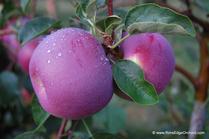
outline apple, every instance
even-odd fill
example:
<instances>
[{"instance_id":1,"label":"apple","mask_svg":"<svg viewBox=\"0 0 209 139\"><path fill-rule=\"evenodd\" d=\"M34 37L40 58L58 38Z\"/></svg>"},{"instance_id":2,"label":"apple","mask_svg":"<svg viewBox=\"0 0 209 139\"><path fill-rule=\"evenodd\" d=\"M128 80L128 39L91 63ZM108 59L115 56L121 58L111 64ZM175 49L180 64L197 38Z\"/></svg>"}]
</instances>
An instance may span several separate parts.
<instances>
[{"instance_id":1,"label":"apple","mask_svg":"<svg viewBox=\"0 0 209 139\"><path fill-rule=\"evenodd\" d=\"M124 56L124 59L130 60L134 62L142 69L144 73L145 79L146 80L152 84L155 88L158 94L160 94L166 87L171 79L175 66L175 61L174 54L172 48L170 44L165 37L158 33L139 33L141 34L136 34L129 37L121 44L121 48Z\"/></svg>"},{"instance_id":2,"label":"apple","mask_svg":"<svg viewBox=\"0 0 209 139\"><path fill-rule=\"evenodd\" d=\"M25 71L27 73L29 73L29 63L34 50L38 45L41 40L42 42L43 37L40 37L36 38L28 42L19 50L18 54L17 58L18 56L18 63L24 72Z\"/></svg>"},{"instance_id":3,"label":"apple","mask_svg":"<svg viewBox=\"0 0 209 139\"><path fill-rule=\"evenodd\" d=\"M49 113L57 117L75 120L83 118L91 115L99 111L107 105L113 95L112 74L111 66L100 43L89 33L81 29L77 28L64 28L66 29L61 29L47 36L38 46L35 50L30 61L29 70L30 77L34 89L40 103L43 108Z\"/></svg>"},{"instance_id":4,"label":"apple","mask_svg":"<svg viewBox=\"0 0 209 139\"><path fill-rule=\"evenodd\" d=\"M14 62L16 61L17 55L21 45L17 38L17 34L15 33L9 33L11 34L6 34L1 37L0 40L5 46L6 47L9 58ZM29 21L31 19L28 17L22 17L18 18L14 18L7 21L3 29L4 31L8 32L15 29L15 28L19 28Z\"/></svg>"}]
</instances>

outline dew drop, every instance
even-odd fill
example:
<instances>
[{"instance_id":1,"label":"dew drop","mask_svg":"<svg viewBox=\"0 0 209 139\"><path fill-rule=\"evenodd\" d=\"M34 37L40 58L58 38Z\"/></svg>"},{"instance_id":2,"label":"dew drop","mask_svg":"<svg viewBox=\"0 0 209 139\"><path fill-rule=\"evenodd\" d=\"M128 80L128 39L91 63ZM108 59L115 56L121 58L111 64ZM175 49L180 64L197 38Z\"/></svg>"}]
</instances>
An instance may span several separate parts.
<instances>
[{"instance_id":1,"label":"dew drop","mask_svg":"<svg viewBox=\"0 0 209 139\"><path fill-rule=\"evenodd\" d=\"M50 53L51 51L52 50L48 50L47 53Z\"/></svg>"},{"instance_id":2,"label":"dew drop","mask_svg":"<svg viewBox=\"0 0 209 139\"><path fill-rule=\"evenodd\" d=\"M108 58L104 58L106 59L104 60L108 62L110 60Z\"/></svg>"},{"instance_id":3,"label":"dew drop","mask_svg":"<svg viewBox=\"0 0 209 139\"><path fill-rule=\"evenodd\" d=\"M60 51L58 54L59 57L63 55L62 54Z\"/></svg>"},{"instance_id":4,"label":"dew drop","mask_svg":"<svg viewBox=\"0 0 209 139\"><path fill-rule=\"evenodd\" d=\"M50 59L49 61L48 59L47 63L51 63Z\"/></svg>"}]
</instances>

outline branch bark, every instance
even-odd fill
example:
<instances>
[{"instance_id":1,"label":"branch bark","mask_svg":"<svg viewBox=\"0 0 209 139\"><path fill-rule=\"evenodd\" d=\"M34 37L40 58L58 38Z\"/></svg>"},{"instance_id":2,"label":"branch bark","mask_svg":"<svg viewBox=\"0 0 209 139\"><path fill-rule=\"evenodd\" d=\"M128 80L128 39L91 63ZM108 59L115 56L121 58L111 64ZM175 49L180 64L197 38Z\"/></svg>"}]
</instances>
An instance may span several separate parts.
<instances>
[{"instance_id":1,"label":"branch bark","mask_svg":"<svg viewBox=\"0 0 209 139\"><path fill-rule=\"evenodd\" d=\"M190 125L190 132L198 132L202 130L204 126L205 118L205 103L207 99L207 93L209 82L209 65L208 67L209 59L209 54L207 44L208 46L209 40L209 34L204 33L200 36L199 41L200 45L200 68L198 77L197 81L198 81L196 90L195 99L196 100L192 115ZM188 139L194 139L196 138L196 134L189 134Z\"/></svg>"},{"instance_id":2,"label":"branch bark","mask_svg":"<svg viewBox=\"0 0 209 139\"><path fill-rule=\"evenodd\" d=\"M194 87L195 88L197 88L197 85L195 77L189 72L182 67L178 65L176 65L175 68L176 71L180 73L190 81Z\"/></svg>"},{"instance_id":3,"label":"branch bark","mask_svg":"<svg viewBox=\"0 0 209 139\"><path fill-rule=\"evenodd\" d=\"M203 129L205 118L206 111L205 107L205 103L198 101L196 101L194 105L194 109L193 110L191 119L190 123L190 127L189 132L195 132L193 133L197 132L196 133L201 131ZM188 137L188 139L196 139L196 134L189 134Z\"/></svg>"},{"instance_id":4,"label":"branch bark","mask_svg":"<svg viewBox=\"0 0 209 139\"><path fill-rule=\"evenodd\" d=\"M209 66L208 68L209 58L208 46L209 40L209 34L203 33L200 37L200 43L199 41L200 45L199 43L200 49L200 67L198 79L198 87L196 93L196 100L198 100L202 102L204 102L207 98L207 93L209 81Z\"/></svg>"}]
</instances>

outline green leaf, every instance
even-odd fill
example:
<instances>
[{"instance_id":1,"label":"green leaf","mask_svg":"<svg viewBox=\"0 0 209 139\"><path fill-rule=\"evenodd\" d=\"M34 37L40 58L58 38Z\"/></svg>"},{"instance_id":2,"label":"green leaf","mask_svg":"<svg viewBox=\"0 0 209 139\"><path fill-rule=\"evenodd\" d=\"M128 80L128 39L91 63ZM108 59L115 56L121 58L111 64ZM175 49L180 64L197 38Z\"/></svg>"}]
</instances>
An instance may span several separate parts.
<instances>
[{"instance_id":1,"label":"green leaf","mask_svg":"<svg viewBox=\"0 0 209 139\"><path fill-rule=\"evenodd\" d=\"M113 16L109 16L97 22L96 25L100 30L109 34L111 34L113 29L118 26L121 22L122 20L119 16L115 15L111 15Z\"/></svg>"},{"instance_id":2,"label":"green leaf","mask_svg":"<svg viewBox=\"0 0 209 139\"><path fill-rule=\"evenodd\" d=\"M36 18L35 18L28 22L21 28L20 29L18 35L19 40L23 43L25 43L30 40L44 33L50 29L54 27L59 25L60 22L59 22L54 19L53 19L46 17L38 17Z\"/></svg>"},{"instance_id":3,"label":"green leaf","mask_svg":"<svg viewBox=\"0 0 209 139\"><path fill-rule=\"evenodd\" d=\"M150 83L145 80L144 79L143 71L142 71L138 65L131 61L127 60L118 60L113 66L113 76L116 83L121 90L129 96L137 103L147 105L155 104L157 103L159 99L155 89Z\"/></svg>"},{"instance_id":4,"label":"green leaf","mask_svg":"<svg viewBox=\"0 0 209 139\"><path fill-rule=\"evenodd\" d=\"M33 118L36 124L38 125L42 123L43 123L43 121L49 117L49 114L45 111L43 110L38 101L36 97L34 95L32 103L32 112Z\"/></svg>"},{"instance_id":5,"label":"green leaf","mask_svg":"<svg viewBox=\"0 0 209 139\"><path fill-rule=\"evenodd\" d=\"M29 4L31 0L20 0L20 4L23 12L25 12L26 11Z\"/></svg>"},{"instance_id":6,"label":"green leaf","mask_svg":"<svg viewBox=\"0 0 209 139\"><path fill-rule=\"evenodd\" d=\"M97 12L96 7L97 7L96 4L96 0L90 0L89 4L87 6L86 11L87 17L91 19L93 23L95 22L96 18L96 10Z\"/></svg>"},{"instance_id":7,"label":"green leaf","mask_svg":"<svg viewBox=\"0 0 209 139\"><path fill-rule=\"evenodd\" d=\"M14 138L16 139L44 139L44 137L37 133L35 133L32 131L27 131L29 132L24 132L24 133L19 135Z\"/></svg>"},{"instance_id":8,"label":"green leaf","mask_svg":"<svg viewBox=\"0 0 209 139\"><path fill-rule=\"evenodd\" d=\"M94 139L125 139L125 138L119 135L116 135L108 133L98 133L94 135Z\"/></svg>"},{"instance_id":9,"label":"green leaf","mask_svg":"<svg viewBox=\"0 0 209 139\"><path fill-rule=\"evenodd\" d=\"M191 21L188 17L180 14L170 9L163 7L158 6L160 5L150 3L148 4L144 4L136 6L129 11L126 17L125 21L125 25L127 29L130 34L140 32L150 32L169 33L173 34L175 33L177 34L190 35L194 37L196 33Z\"/></svg>"},{"instance_id":10,"label":"green leaf","mask_svg":"<svg viewBox=\"0 0 209 139\"><path fill-rule=\"evenodd\" d=\"M121 24L117 26L114 30L114 38L115 42L118 42L122 39L123 35L122 37L123 33L122 35L123 32L124 24Z\"/></svg>"}]
</instances>

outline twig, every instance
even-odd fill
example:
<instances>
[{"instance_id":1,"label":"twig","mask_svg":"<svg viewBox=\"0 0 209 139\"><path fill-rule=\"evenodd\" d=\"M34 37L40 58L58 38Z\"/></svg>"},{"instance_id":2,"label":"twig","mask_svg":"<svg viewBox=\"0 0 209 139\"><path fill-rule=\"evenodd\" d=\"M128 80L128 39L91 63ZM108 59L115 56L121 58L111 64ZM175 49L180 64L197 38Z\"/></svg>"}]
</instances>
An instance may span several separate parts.
<instances>
[{"instance_id":1,"label":"twig","mask_svg":"<svg viewBox=\"0 0 209 139\"><path fill-rule=\"evenodd\" d=\"M61 139L63 132L64 134L65 127L67 123L68 120L67 119L63 119L60 127L57 135L57 139Z\"/></svg>"},{"instance_id":2,"label":"twig","mask_svg":"<svg viewBox=\"0 0 209 139\"><path fill-rule=\"evenodd\" d=\"M56 14L56 4L55 0L48 0L46 1L47 5L47 10L49 15L53 17L54 17L58 16Z\"/></svg>"},{"instance_id":3,"label":"twig","mask_svg":"<svg viewBox=\"0 0 209 139\"><path fill-rule=\"evenodd\" d=\"M90 137L90 138L94 139L93 135L90 130L84 119L82 119L82 122L88 133Z\"/></svg>"},{"instance_id":4,"label":"twig","mask_svg":"<svg viewBox=\"0 0 209 139\"><path fill-rule=\"evenodd\" d=\"M175 68L175 70L183 75L191 82L195 89L197 86L196 80L192 74L182 67L178 65L176 65Z\"/></svg>"},{"instance_id":5,"label":"twig","mask_svg":"<svg viewBox=\"0 0 209 139\"><path fill-rule=\"evenodd\" d=\"M120 38L122 39L117 42L112 46L109 47L112 49L116 48L119 44L120 44L126 39L130 36L129 34L127 35L122 38Z\"/></svg>"},{"instance_id":6,"label":"twig","mask_svg":"<svg viewBox=\"0 0 209 139\"><path fill-rule=\"evenodd\" d=\"M208 65L209 61L209 53L208 48L209 38L209 34L205 33L203 33L200 38L199 44L200 48L200 66L198 78L198 84L197 88L198 86L196 93L196 100L204 102L207 98L207 94L209 82L209 69Z\"/></svg>"}]
</instances>

